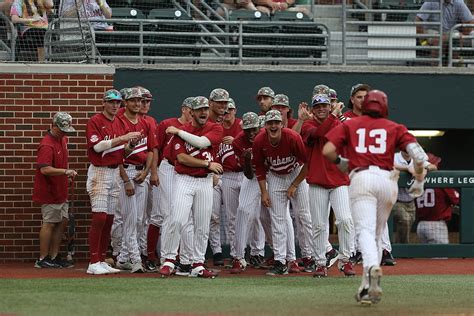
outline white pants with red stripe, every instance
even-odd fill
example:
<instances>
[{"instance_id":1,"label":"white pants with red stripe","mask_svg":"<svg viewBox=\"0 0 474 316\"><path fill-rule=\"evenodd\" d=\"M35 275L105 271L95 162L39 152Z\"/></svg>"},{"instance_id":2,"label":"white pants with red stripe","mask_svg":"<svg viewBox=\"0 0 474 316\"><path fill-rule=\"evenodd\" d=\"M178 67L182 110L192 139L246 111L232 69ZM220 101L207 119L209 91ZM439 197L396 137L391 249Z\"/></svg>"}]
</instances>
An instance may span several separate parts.
<instances>
[{"instance_id":1,"label":"white pants with red stripe","mask_svg":"<svg viewBox=\"0 0 474 316\"><path fill-rule=\"evenodd\" d=\"M192 263L204 263L205 255L209 234L209 228L212 211L212 193L213 195L212 175L202 178L198 178L181 174L175 174L175 186L172 205L173 214L169 218L169 224L166 234L162 234L162 249L165 253L164 258L174 260L177 254L182 232L188 222L192 213L194 233L193 244L193 252Z\"/></svg>"}]
</instances>

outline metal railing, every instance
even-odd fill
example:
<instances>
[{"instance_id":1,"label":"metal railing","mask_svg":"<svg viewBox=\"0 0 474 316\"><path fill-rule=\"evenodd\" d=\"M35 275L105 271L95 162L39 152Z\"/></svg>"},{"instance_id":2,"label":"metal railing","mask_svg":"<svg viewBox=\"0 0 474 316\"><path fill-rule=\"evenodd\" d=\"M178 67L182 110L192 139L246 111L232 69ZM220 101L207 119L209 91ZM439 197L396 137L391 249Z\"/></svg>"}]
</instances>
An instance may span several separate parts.
<instances>
[{"instance_id":1,"label":"metal railing","mask_svg":"<svg viewBox=\"0 0 474 316\"><path fill-rule=\"evenodd\" d=\"M468 64L474 64L474 24L457 24L449 31L448 43L449 47L448 54L448 66L451 67L454 65L461 66ZM463 35L459 28L468 28L472 29L469 35ZM454 45L456 40L458 42Z\"/></svg>"}]
</instances>

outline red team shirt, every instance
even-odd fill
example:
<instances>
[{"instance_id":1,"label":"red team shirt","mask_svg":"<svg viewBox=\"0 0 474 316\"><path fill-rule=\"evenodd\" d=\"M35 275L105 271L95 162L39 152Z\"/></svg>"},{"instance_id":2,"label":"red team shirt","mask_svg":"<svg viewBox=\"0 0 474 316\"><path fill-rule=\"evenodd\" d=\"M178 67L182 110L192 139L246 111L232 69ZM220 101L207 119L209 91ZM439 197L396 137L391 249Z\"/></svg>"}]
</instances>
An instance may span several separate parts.
<instances>
[{"instance_id":1,"label":"red team shirt","mask_svg":"<svg viewBox=\"0 0 474 316\"><path fill-rule=\"evenodd\" d=\"M98 154L93 148L95 145L103 140L110 140L120 136L126 134L126 130L125 126L121 120L116 118L114 120L110 120L102 113L100 113L95 115L88 121L86 130L87 144L87 152L89 160L94 166L111 166L121 164L123 163L124 148L124 144L117 145Z\"/></svg>"},{"instance_id":2,"label":"red team shirt","mask_svg":"<svg viewBox=\"0 0 474 316\"><path fill-rule=\"evenodd\" d=\"M291 172L296 168L307 161L306 150L300 135L291 129L286 128L282 128L280 143L276 146L274 146L269 142L266 130L262 130L255 138L252 148L253 148L253 162L256 168L256 176L259 181L266 179L266 175L267 169L277 174L283 175L292 173Z\"/></svg>"},{"instance_id":3,"label":"red team shirt","mask_svg":"<svg viewBox=\"0 0 474 316\"><path fill-rule=\"evenodd\" d=\"M206 148L200 149L195 147L184 141L179 137L173 137L171 141L172 150L174 150L176 156L183 153L193 156L195 158L210 161L214 161L216 158L216 154L219 144L222 140L223 136L223 128L221 124L215 123L209 121L202 127L195 127L190 123L183 126L182 130L198 136L205 136L211 142L211 146ZM196 177L206 177L210 172L207 168L191 167L180 164L176 159L175 164L175 171L180 174L185 174Z\"/></svg>"},{"instance_id":4,"label":"red team shirt","mask_svg":"<svg viewBox=\"0 0 474 316\"><path fill-rule=\"evenodd\" d=\"M328 189L350 184L348 175L340 171L335 164L327 160L322 154L322 150L327 140L324 135L332 129L341 124L338 118L331 114L321 123L313 119L313 120L306 120L301 129L301 134L309 152L309 157L308 174L306 179L309 184L314 184Z\"/></svg>"},{"instance_id":5,"label":"red team shirt","mask_svg":"<svg viewBox=\"0 0 474 316\"><path fill-rule=\"evenodd\" d=\"M455 190L451 188L427 188L424 192L423 196L416 199L416 203L417 209L416 213L418 221L439 221L443 220L448 221L451 219L452 209L452 205L456 205L459 204L459 193Z\"/></svg>"},{"instance_id":6,"label":"red team shirt","mask_svg":"<svg viewBox=\"0 0 474 316\"><path fill-rule=\"evenodd\" d=\"M238 165L234 149L233 144L228 144L220 143L219 148L217 154L223 166L224 171L237 172L242 171L242 168ZM235 138L242 130L241 125L241 119L236 118L233 125L229 129L223 128L224 132L224 136L231 136Z\"/></svg>"},{"instance_id":7,"label":"red team shirt","mask_svg":"<svg viewBox=\"0 0 474 316\"><path fill-rule=\"evenodd\" d=\"M40 170L43 167L49 166L61 169L67 169L68 165L67 136L60 139L54 137L49 131L40 143L37 154L37 163L34 184L33 196L32 197L33 201L43 204L60 204L67 201L68 193L68 179L66 175L50 176L43 175Z\"/></svg>"},{"instance_id":8,"label":"red team shirt","mask_svg":"<svg viewBox=\"0 0 474 316\"><path fill-rule=\"evenodd\" d=\"M242 169L244 164L243 152L247 149L252 149L252 145L253 145L248 139L243 131L242 130L235 138L232 144L233 145L236 161L240 168Z\"/></svg>"},{"instance_id":9,"label":"red team shirt","mask_svg":"<svg viewBox=\"0 0 474 316\"><path fill-rule=\"evenodd\" d=\"M130 154L126 157L124 162L125 164L142 165L146 163L148 152L152 151L156 145L155 130L155 126L150 125L142 116L138 116L138 121L135 125L127 119L123 113L117 116L124 124L126 128L126 132L141 132L144 137L142 139L136 146Z\"/></svg>"},{"instance_id":10,"label":"red team shirt","mask_svg":"<svg viewBox=\"0 0 474 316\"><path fill-rule=\"evenodd\" d=\"M407 144L416 142L415 137L409 133L405 126L383 118L372 118L366 115L353 118L336 127L326 134L326 138L334 144L339 150L342 146L346 148L345 152L349 161L349 169L362 168L370 166L377 166L383 169L389 170L393 170L393 157L397 148L405 149Z\"/></svg>"},{"instance_id":11,"label":"red team shirt","mask_svg":"<svg viewBox=\"0 0 474 316\"><path fill-rule=\"evenodd\" d=\"M170 143L174 135L170 134L166 134L166 130L169 126L173 126L177 128L181 129L183 125L178 118L170 118L161 122L158 125L156 132L157 142L157 147L159 152L161 156L160 157L167 159L173 165L176 158L176 154L172 151L172 147Z\"/></svg>"},{"instance_id":12,"label":"red team shirt","mask_svg":"<svg viewBox=\"0 0 474 316\"><path fill-rule=\"evenodd\" d=\"M344 111L343 115L346 119L350 119L358 117L360 117L351 110L349 110L345 112Z\"/></svg>"}]
</instances>

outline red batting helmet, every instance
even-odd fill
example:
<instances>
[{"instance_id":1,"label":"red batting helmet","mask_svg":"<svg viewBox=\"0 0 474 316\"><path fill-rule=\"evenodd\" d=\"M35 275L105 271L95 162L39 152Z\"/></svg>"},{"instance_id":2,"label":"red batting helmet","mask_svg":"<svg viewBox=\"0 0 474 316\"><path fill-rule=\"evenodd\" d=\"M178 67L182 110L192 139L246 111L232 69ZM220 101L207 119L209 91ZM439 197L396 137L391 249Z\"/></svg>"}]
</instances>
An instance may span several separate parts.
<instances>
[{"instance_id":1,"label":"red batting helmet","mask_svg":"<svg viewBox=\"0 0 474 316\"><path fill-rule=\"evenodd\" d=\"M377 90L370 90L365 97L362 106L362 113L364 114L375 113L384 118L388 118L388 100L387 96L383 91Z\"/></svg>"}]
</instances>

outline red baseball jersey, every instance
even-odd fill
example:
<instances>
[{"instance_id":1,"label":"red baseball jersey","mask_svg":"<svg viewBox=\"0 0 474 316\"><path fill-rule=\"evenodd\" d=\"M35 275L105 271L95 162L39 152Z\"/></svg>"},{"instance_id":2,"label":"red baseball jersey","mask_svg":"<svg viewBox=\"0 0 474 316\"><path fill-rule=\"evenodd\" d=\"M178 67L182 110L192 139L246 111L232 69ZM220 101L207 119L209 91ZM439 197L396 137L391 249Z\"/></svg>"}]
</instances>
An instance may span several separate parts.
<instances>
[{"instance_id":1,"label":"red baseball jersey","mask_svg":"<svg viewBox=\"0 0 474 316\"><path fill-rule=\"evenodd\" d=\"M210 161L214 161L216 157L217 148L223 137L223 128L221 124L215 123L209 121L202 127L194 127L191 123L184 125L182 129L197 136L205 136L211 142L211 146L201 149L195 147L184 141L178 136L173 137L171 144L176 156L182 153L187 154L195 158ZM186 174L191 176L200 177L206 176L210 172L207 168L191 167L181 164L176 159L175 164L175 169L178 174Z\"/></svg>"},{"instance_id":2,"label":"red baseball jersey","mask_svg":"<svg viewBox=\"0 0 474 316\"><path fill-rule=\"evenodd\" d=\"M290 117L289 119L288 117L287 128L292 129L294 125L298 122L298 120Z\"/></svg>"},{"instance_id":3,"label":"red baseball jersey","mask_svg":"<svg viewBox=\"0 0 474 316\"><path fill-rule=\"evenodd\" d=\"M349 179L348 175L340 171L335 164L327 160L322 154L322 149L327 141L325 134L332 129L341 124L338 118L331 114L321 123L315 120L308 120L303 124L301 132L302 137L309 151L309 157L307 181L310 184L315 184L325 188L333 188L349 184Z\"/></svg>"},{"instance_id":4,"label":"red baseball jersey","mask_svg":"<svg viewBox=\"0 0 474 316\"><path fill-rule=\"evenodd\" d=\"M360 117L351 110L349 110L345 112L344 111L343 115L346 119L350 119L358 117Z\"/></svg>"},{"instance_id":5,"label":"red baseball jersey","mask_svg":"<svg viewBox=\"0 0 474 316\"><path fill-rule=\"evenodd\" d=\"M37 161L32 199L36 202L43 204L60 204L66 202L68 197L68 179L66 175L50 176L43 175L40 170L43 167L50 166L55 168L66 169L68 168L68 161L67 138L68 137L56 138L49 131L41 141L37 153Z\"/></svg>"},{"instance_id":6,"label":"red baseball jersey","mask_svg":"<svg viewBox=\"0 0 474 316\"><path fill-rule=\"evenodd\" d=\"M298 167L302 164L306 163L307 159L305 147L301 136L293 130L286 128L282 128L281 135L281 139L278 145L273 146L268 139L267 133L264 129L256 136L252 147L253 149L253 162L256 168L256 175L258 180L265 180L267 169L277 174L288 174Z\"/></svg>"},{"instance_id":7,"label":"red baseball jersey","mask_svg":"<svg viewBox=\"0 0 474 316\"><path fill-rule=\"evenodd\" d=\"M452 211L452 205L456 205L459 204L459 193L455 190L451 188L427 188L424 191L424 195L416 199L416 205L417 209L416 214L418 220L429 221L438 221L443 220L448 221L451 219Z\"/></svg>"},{"instance_id":8,"label":"red baseball jersey","mask_svg":"<svg viewBox=\"0 0 474 316\"><path fill-rule=\"evenodd\" d=\"M363 115L346 121L342 124L334 128L326 134L326 138L334 144L338 149L345 148L345 153L349 161L349 169L354 169L360 167L377 166L383 169L389 170L393 170L393 158L396 150L401 149L405 150L407 144L416 142L415 137L409 133L405 126L383 118L373 118L367 115Z\"/></svg>"},{"instance_id":9,"label":"red baseball jersey","mask_svg":"<svg viewBox=\"0 0 474 316\"><path fill-rule=\"evenodd\" d=\"M159 123L156 131L157 139L157 147L160 154L160 157L165 158L173 164L176 156L172 150L172 146L170 145L173 134L166 134L166 130L169 126L173 126L180 129L184 126L183 125L178 118L169 118Z\"/></svg>"},{"instance_id":10,"label":"red baseball jersey","mask_svg":"<svg viewBox=\"0 0 474 316\"><path fill-rule=\"evenodd\" d=\"M90 118L87 124L86 130L87 144L87 152L90 163L96 166L109 166L123 163L124 155L124 143L115 146L100 153L96 152L93 147L98 143L104 140L110 140L120 136L126 134L126 129L122 120L116 118L110 121L103 113L99 113Z\"/></svg>"},{"instance_id":11,"label":"red baseball jersey","mask_svg":"<svg viewBox=\"0 0 474 316\"><path fill-rule=\"evenodd\" d=\"M237 135L232 144L234 149L234 152L236 159L237 162L240 167L243 167L244 158L243 157L243 152L248 149L252 149L252 147L253 143L250 142L244 132L244 130Z\"/></svg>"},{"instance_id":12,"label":"red baseball jersey","mask_svg":"<svg viewBox=\"0 0 474 316\"><path fill-rule=\"evenodd\" d=\"M156 145L155 130L154 126L150 126L150 125L145 119L140 116L137 117L137 123L135 124L129 121L123 113L122 115L117 116L124 124L128 132L141 132L143 137L130 154L126 156L124 162L125 164L142 165L146 164L148 152L151 152Z\"/></svg>"},{"instance_id":13,"label":"red baseball jersey","mask_svg":"<svg viewBox=\"0 0 474 316\"><path fill-rule=\"evenodd\" d=\"M242 168L238 165L234 151L233 144L228 144L220 143L219 148L217 154L223 166L224 171L237 172L242 171ZM242 130L241 125L241 119L236 118L233 124L230 128L223 128L224 132L224 136L231 136L235 138Z\"/></svg>"}]
</instances>

